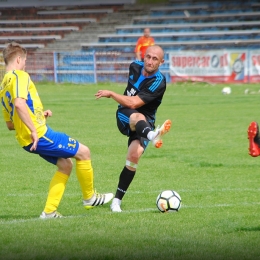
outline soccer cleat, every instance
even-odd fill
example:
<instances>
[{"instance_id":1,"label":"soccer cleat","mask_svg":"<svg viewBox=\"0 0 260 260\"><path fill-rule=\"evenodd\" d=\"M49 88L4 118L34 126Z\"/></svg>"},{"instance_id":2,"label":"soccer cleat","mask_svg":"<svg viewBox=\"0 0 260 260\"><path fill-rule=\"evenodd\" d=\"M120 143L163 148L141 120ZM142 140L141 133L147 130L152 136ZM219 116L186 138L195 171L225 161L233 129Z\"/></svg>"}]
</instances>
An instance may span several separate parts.
<instances>
[{"instance_id":1,"label":"soccer cleat","mask_svg":"<svg viewBox=\"0 0 260 260\"><path fill-rule=\"evenodd\" d=\"M252 157L256 157L260 155L259 142L260 144L259 134L259 130L258 123L256 122L251 122L248 128L248 132L249 146L249 153Z\"/></svg>"},{"instance_id":2,"label":"soccer cleat","mask_svg":"<svg viewBox=\"0 0 260 260\"><path fill-rule=\"evenodd\" d=\"M63 217L62 216L61 214L56 211L52 212L54 213L50 213L48 214L44 212L41 213L40 218L43 219L59 218Z\"/></svg>"},{"instance_id":3,"label":"soccer cleat","mask_svg":"<svg viewBox=\"0 0 260 260\"><path fill-rule=\"evenodd\" d=\"M112 204L111 202L110 208L112 212L122 212L120 205L121 207L121 200L115 198L114 200L113 198Z\"/></svg>"},{"instance_id":4,"label":"soccer cleat","mask_svg":"<svg viewBox=\"0 0 260 260\"><path fill-rule=\"evenodd\" d=\"M96 206L102 205L108 203L113 197L114 196L113 193L100 194L95 192L91 199L87 200L83 200L83 205L86 209L90 209L95 207Z\"/></svg>"},{"instance_id":5,"label":"soccer cleat","mask_svg":"<svg viewBox=\"0 0 260 260\"><path fill-rule=\"evenodd\" d=\"M156 130L158 133L154 138L152 141L153 145L157 148L160 148L162 145L163 144L162 137L164 135L168 132L169 132L169 131L171 127L171 119L170 121L169 119L165 121L161 127L159 125Z\"/></svg>"}]
</instances>

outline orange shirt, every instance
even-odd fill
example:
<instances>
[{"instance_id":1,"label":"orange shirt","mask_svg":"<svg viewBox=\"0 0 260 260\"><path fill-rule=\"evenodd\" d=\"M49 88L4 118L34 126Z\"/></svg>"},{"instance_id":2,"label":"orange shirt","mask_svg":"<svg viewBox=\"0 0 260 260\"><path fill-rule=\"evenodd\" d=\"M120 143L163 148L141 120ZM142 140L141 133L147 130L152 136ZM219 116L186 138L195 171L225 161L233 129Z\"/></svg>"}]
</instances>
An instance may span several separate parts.
<instances>
[{"instance_id":1,"label":"orange shirt","mask_svg":"<svg viewBox=\"0 0 260 260\"><path fill-rule=\"evenodd\" d=\"M150 46L155 44L154 38L152 37L147 37L141 36L138 40L135 48L135 52L141 52L141 58L143 59L147 48Z\"/></svg>"}]
</instances>

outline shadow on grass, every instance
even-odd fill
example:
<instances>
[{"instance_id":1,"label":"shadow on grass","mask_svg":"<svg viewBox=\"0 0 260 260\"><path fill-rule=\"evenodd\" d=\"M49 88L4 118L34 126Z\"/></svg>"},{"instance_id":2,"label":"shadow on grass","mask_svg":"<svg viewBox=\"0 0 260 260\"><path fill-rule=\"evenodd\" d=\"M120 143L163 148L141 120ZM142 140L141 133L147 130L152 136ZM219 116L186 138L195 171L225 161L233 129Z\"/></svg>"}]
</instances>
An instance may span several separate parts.
<instances>
[{"instance_id":1,"label":"shadow on grass","mask_svg":"<svg viewBox=\"0 0 260 260\"><path fill-rule=\"evenodd\" d=\"M196 162L194 163L190 163L190 166L193 167L222 167L225 166L221 163L216 163L200 162Z\"/></svg>"},{"instance_id":2,"label":"shadow on grass","mask_svg":"<svg viewBox=\"0 0 260 260\"><path fill-rule=\"evenodd\" d=\"M249 232L256 231L260 231L260 224L259 226L253 227L243 227L235 229L235 231L240 232Z\"/></svg>"}]
</instances>

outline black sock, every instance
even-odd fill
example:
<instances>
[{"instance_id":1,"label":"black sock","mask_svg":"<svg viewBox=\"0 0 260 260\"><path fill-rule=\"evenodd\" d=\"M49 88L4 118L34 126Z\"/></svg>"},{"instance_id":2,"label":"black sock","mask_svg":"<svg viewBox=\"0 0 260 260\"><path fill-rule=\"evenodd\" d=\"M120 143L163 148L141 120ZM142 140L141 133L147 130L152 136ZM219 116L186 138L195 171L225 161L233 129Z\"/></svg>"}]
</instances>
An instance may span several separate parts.
<instances>
[{"instance_id":1,"label":"black sock","mask_svg":"<svg viewBox=\"0 0 260 260\"><path fill-rule=\"evenodd\" d=\"M257 133L254 139L254 142L257 143L257 144L260 148L260 138L259 127L257 123Z\"/></svg>"},{"instance_id":2,"label":"black sock","mask_svg":"<svg viewBox=\"0 0 260 260\"><path fill-rule=\"evenodd\" d=\"M118 187L115 196L115 198L122 200L122 199L126 192L128 188L134 177L135 173L135 171L132 171L124 167L120 175L119 180Z\"/></svg>"},{"instance_id":3,"label":"black sock","mask_svg":"<svg viewBox=\"0 0 260 260\"><path fill-rule=\"evenodd\" d=\"M141 121L138 121L135 127L136 129L137 134L142 137L147 138L147 134L151 131L151 128L147 122L143 120L139 120Z\"/></svg>"}]
</instances>

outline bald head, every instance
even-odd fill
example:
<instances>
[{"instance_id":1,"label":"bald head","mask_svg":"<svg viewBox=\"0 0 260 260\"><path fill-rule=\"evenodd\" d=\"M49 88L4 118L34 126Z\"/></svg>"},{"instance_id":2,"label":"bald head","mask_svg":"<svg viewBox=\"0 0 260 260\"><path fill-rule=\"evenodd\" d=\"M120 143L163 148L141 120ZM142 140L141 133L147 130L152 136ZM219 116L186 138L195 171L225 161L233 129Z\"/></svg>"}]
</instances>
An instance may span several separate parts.
<instances>
[{"instance_id":1,"label":"bald head","mask_svg":"<svg viewBox=\"0 0 260 260\"><path fill-rule=\"evenodd\" d=\"M149 46L146 51L144 59L144 76L150 76L157 72L157 71L159 68L164 62L164 53L163 49L160 46L156 45L152 45L154 46Z\"/></svg>"},{"instance_id":2,"label":"bald head","mask_svg":"<svg viewBox=\"0 0 260 260\"><path fill-rule=\"evenodd\" d=\"M146 51L146 53L151 52L155 53L158 57L159 59L163 60L164 58L164 52L162 48L158 45L151 45L153 46L149 46Z\"/></svg>"}]
</instances>

